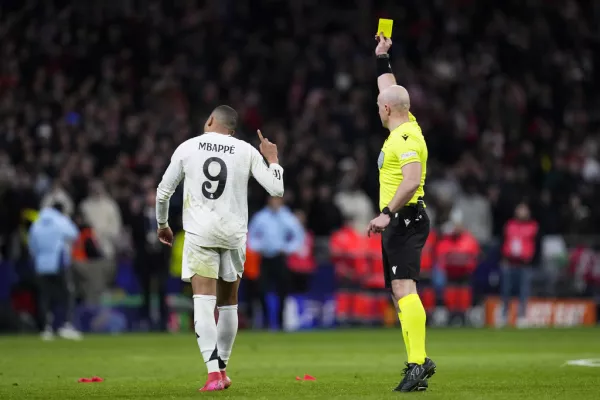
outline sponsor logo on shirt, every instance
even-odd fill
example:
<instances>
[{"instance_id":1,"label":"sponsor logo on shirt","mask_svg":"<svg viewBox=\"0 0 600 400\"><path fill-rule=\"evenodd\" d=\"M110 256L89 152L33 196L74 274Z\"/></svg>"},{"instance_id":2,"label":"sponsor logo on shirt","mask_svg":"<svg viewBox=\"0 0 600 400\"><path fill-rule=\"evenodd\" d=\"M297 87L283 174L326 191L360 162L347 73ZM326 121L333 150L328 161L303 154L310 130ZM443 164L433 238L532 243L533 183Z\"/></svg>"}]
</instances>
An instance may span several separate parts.
<instances>
[{"instance_id":1,"label":"sponsor logo on shirt","mask_svg":"<svg viewBox=\"0 0 600 400\"><path fill-rule=\"evenodd\" d=\"M401 154L401 158L402 160L417 156L417 153L414 151L410 151Z\"/></svg>"}]
</instances>

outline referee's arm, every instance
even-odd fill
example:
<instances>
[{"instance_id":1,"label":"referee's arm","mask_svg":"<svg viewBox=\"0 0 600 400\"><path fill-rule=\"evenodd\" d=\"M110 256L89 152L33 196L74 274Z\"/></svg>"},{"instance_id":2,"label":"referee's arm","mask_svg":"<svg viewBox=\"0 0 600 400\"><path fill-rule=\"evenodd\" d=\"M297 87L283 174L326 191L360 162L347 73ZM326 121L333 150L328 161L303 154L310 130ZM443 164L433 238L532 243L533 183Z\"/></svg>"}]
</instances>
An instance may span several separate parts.
<instances>
[{"instance_id":1,"label":"referee's arm","mask_svg":"<svg viewBox=\"0 0 600 400\"><path fill-rule=\"evenodd\" d=\"M390 210L390 212L395 213L407 204L413 197L420 185L422 170L422 166L420 162L412 162L401 167L403 178L393 197L387 206Z\"/></svg>"},{"instance_id":2,"label":"referee's arm","mask_svg":"<svg viewBox=\"0 0 600 400\"><path fill-rule=\"evenodd\" d=\"M392 44L391 38L385 38L381 33L377 38L378 44L375 50L377 61L377 72L378 76L377 80L378 88L380 93L389 87L397 84L395 77L392 72L388 52Z\"/></svg>"}]
</instances>

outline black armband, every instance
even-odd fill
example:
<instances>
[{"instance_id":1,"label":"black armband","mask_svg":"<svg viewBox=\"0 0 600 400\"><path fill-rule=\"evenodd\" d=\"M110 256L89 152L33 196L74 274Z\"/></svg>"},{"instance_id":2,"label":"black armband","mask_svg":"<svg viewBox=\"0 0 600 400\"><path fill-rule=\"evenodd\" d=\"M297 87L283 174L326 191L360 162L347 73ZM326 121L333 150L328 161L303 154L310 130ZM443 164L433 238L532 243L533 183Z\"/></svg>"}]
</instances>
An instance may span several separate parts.
<instances>
[{"instance_id":1,"label":"black armband","mask_svg":"<svg viewBox=\"0 0 600 400\"><path fill-rule=\"evenodd\" d=\"M387 54L377 55L377 75L378 77L384 74L389 73L393 73L391 67L389 60L389 55Z\"/></svg>"}]
</instances>

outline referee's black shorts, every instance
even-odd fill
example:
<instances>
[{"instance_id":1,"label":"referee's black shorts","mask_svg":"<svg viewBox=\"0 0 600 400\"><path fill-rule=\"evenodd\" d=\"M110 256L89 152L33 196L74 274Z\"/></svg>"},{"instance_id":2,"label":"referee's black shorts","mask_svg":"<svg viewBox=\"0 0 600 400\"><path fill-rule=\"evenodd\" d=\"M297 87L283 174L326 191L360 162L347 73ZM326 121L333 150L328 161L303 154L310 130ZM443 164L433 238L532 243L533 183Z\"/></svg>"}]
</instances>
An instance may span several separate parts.
<instances>
[{"instance_id":1,"label":"referee's black shorts","mask_svg":"<svg viewBox=\"0 0 600 400\"><path fill-rule=\"evenodd\" d=\"M390 223L382 234L382 251L385 283L387 288L391 288L391 281L398 279L411 279L415 281L419 280L420 273L421 253L429 234L430 226L430 221L424 208L419 206L406 206L392 216Z\"/></svg>"}]
</instances>

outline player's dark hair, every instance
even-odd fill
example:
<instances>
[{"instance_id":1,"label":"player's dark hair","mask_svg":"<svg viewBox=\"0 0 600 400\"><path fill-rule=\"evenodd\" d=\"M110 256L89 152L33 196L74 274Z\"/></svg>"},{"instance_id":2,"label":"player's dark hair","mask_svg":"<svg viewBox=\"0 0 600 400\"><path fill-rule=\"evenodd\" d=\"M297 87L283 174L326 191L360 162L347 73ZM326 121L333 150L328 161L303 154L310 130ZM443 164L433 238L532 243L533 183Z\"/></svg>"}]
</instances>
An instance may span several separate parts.
<instances>
[{"instance_id":1,"label":"player's dark hair","mask_svg":"<svg viewBox=\"0 0 600 400\"><path fill-rule=\"evenodd\" d=\"M232 107L225 105L220 105L213 110L213 115L218 122L225 128L233 132L237 128L238 114Z\"/></svg>"},{"instance_id":2,"label":"player's dark hair","mask_svg":"<svg viewBox=\"0 0 600 400\"><path fill-rule=\"evenodd\" d=\"M62 203L58 202L54 202L54 203L50 205L50 207L61 213L65 212L64 211L64 207Z\"/></svg>"}]
</instances>

